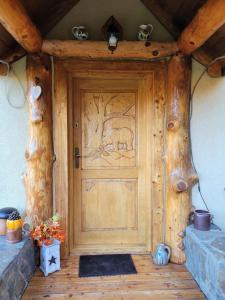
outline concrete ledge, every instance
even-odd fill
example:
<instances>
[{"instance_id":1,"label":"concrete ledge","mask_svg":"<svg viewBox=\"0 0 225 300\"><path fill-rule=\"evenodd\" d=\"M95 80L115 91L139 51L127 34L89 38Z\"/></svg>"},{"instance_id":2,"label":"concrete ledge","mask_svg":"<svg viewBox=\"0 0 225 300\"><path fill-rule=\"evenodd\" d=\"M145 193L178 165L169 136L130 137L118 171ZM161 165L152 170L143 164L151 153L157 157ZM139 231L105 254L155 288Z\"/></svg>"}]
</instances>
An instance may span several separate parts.
<instances>
[{"instance_id":1,"label":"concrete ledge","mask_svg":"<svg viewBox=\"0 0 225 300\"><path fill-rule=\"evenodd\" d=\"M212 227L210 231L201 231L194 229L193 225L187 227L186 231L186 235L184 240L186 259L186 266L197 282L201 289L209 300L225 300L225 234L216 227Z\"/></svg>"},{"instance_id":2,"label":"concrete ledge","mask_svg":"<svg viewBox=\"0 0 225 300\"><path fill-rule=\"evenodd\" d=\"M10 244L5 241L5 237L0 236L0 299L9 300L16 300L21 299L22 295L30 280L35 270L35 257L33 243L30 239L27 238L16 244Z\"/></svg>"}]
</instances>

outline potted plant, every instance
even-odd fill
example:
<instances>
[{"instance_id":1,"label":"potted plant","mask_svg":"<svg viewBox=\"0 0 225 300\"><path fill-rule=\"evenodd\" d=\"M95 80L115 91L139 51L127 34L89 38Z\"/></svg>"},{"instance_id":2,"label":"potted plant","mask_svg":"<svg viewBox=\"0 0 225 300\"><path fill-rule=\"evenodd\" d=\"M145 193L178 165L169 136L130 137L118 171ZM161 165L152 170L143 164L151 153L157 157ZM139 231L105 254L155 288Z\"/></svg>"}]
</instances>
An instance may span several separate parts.
<instances>
[{"instance_id":1,"label":"potted plant","mask_svg":"<svg viewBox=\"0 0 225 300\"><path fill-rule=\"evenodd\" d=\"M10 213L6 222L7 231L6 232L6 240L10 243L17 243L21 241L22 239L22 230L23 222L19 213L17 210L15 210L11 213Z\"/></svg>"},{"instance_id":2,"label":"potted plant","mask_svg":"<svg viewBox=\"0 0 225 300\"><path fill-rule=\"evenodd\" d=\"M55 271L60 270L60 243L64 242L65 236L64 232L60 225L59 216L56 215L39 225L34 228L31 232L31 237L37 244L40 248L40 268L46 277L50 273Z\"/></svg>"}]
</instances>

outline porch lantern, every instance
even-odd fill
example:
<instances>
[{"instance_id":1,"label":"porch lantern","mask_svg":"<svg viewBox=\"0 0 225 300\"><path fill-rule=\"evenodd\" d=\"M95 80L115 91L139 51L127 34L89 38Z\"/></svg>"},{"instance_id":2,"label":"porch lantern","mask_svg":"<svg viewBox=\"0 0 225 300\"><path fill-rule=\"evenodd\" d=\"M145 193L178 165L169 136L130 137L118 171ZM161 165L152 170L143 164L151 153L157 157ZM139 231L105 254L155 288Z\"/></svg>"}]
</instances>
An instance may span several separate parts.
<instances>
[{"instance_id":1,"label":"porch lantern","mask_svg":"<svg viewBox=\"0 0 225 300\"><path fill-rule=\"evenodd\" d=\"M122 32L122 27L118 22L112 15L107 21L102 28L102 31L108 43L108 48L112 53L116 50L118 43L118 41L122 39L122 35L123 31Z\"/></svg>"},{"instance_id":2,"label":"porch lantern","mask_svg":"<svg viewBox=\"0 0 225 300\"><path fill-rule=\"evenodd\" d=\"M110 32L109 34L108 41L108 48L112 53L116 50L118 42L118 38L119 40L118 34L114 32Z\"/></svg>"}]
</instances>

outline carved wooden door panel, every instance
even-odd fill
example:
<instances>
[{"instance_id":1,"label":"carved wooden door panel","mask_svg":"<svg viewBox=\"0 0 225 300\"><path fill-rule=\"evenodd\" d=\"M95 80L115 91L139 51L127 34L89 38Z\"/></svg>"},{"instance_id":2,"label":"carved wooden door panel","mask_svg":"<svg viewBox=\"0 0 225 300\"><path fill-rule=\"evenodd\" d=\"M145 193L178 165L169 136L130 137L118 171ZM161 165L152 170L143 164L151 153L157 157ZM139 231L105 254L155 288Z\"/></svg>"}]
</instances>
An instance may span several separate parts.
<instances>
[{"instance_id":1,"label":"carved wooden door panel","mask_svg":"<svg viewBox=\"0 0 225 300\"><path fill-rule=\"evenodd\" d=\"M151 75L147 78L125 75L115 76L104 74L95 77L85 78L77 78L73 80L73 94L74 148L82 156L77 158L74 167L74 193L73 197L74 209L73 224L74 228L73 245L75 252L99 252L103 253L112 252L136 252L150 251L150 168L151 161L150 146L150 110L152 91L148 83L152 81Z\"/></svg>"}]
</instances>

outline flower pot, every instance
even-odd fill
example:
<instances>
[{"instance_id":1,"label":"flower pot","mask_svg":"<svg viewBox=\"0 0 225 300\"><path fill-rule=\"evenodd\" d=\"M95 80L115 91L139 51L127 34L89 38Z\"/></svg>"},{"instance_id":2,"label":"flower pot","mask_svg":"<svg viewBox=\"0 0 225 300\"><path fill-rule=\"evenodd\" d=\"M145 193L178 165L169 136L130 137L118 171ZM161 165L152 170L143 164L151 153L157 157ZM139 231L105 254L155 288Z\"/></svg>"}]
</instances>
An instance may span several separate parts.
<instances>
[{"instance_id":1,"label":"flower pot","mask_svg":"<svg viewBox=\"0 0 225 300\"><path fill-rule=\"evenodd\" d=\"M17 243L21 241L22 239L22 228L19 228L15 230L14 229L10 230L12 229L7 229L6 238L7 242L12 243Z\"/></svg>"},{"instance_id":2,"label":"flower pot","mask_svg":"<svg viewBox=\"0 0 225 300\"><path fill-rule=\"evenodd\" d=\"M58 240L54 239L52 244L50 245L45 245L43 244L40 248L40 268L46 277L50 273L60 270L60 243Z\"/></svg>"},{"instance_id":3,"label":"flower pot","mask_svg":"<svg viewBox=\"0 0 225 300\"><path fill-rule=\"evenodd\" d=\"M6 223L7 220L10 214L14 211L16 211L16 208L10 207L7 207L0 209L0 235L6 235L7 230Z\"/></svg>"},{"instance_id":4,"label":"flower pot","mask_svg":"<svg viewBox=\"0 0 225 300\"><path fill-rule=\"evenodd\" d=\"M6 219L0 218L0 237L2 235L6 235Z\"/></svg>"},{"instance_id":5,"label":"flower pot","mask_svg":"<svg viewBox=\"0 0 225 300\"><path fill-rule=\"evenodd\" d=\"M194 213L194 228L202 231L206 231L210 230L211 220L211 213L210 215L209 211L203 210L195 210Z\"/></svg>"},{"instance_id":6,"label":"flower pot","mask_svg":"<svg viewBox=\"0 0 225 300\"><path fill-rule=\"evenodd\" d=\"M10 243L16 243L21 241L22 239L22 228L23 222L18 213L17 211L17 213L19 218L17 219L10 220L9 217L10 219L11 213L10 215L6 222L7 231L6 234L6 240ZM14 211L12 214L15 213Z\"/></svg>"}]
</instances>

